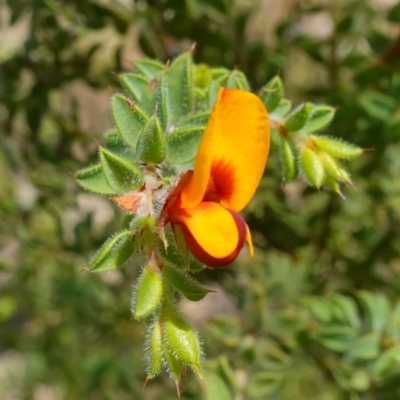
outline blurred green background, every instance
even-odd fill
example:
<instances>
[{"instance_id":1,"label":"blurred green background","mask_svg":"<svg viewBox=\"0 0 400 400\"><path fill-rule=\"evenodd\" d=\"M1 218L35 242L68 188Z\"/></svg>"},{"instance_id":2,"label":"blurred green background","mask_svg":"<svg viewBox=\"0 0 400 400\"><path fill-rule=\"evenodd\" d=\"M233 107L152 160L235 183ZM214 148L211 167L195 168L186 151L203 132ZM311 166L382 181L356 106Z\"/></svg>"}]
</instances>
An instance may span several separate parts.
<instances>
[{"instance_id":1,"label":"blurred green background","mask_svg":"<svg viewBox=\"0 0 400 400\"><path fill-rule=\"evenodd\" d=\"M296 103L310 101L337 106L337 115L325 134L336 136L369 150L349 166L356 187L344 189L346 201L329 192L317 192L299 180L282 188L278 154L273 148L261 186L245 214L256 244L256 258L250 261L245 253L228 269L205 273L199 278L215 291L199 304L182 303L182 308L201 333L207 357L204 369L209 391L205 392L191 373L183 381L183 399L198 399L399 400L400 394L400 6L396 0L146 0L0 0L0 398L5 400L112 399L176 399L174 384L164 375L153 380L142 392L144 324L130 321L130 294L141 260L134 260L121 271L101 275L80 273L98 246L119 226L124 215L108 199L86 193L76 185L73 173L94 160L105 130L111 127L109 97L119 89L114 73L130 70L132 62L147 56L167 61L196 43L195 62L243 70L255 90L277 73L283 78L288 97Z\"/></svg>"}]
</instances>

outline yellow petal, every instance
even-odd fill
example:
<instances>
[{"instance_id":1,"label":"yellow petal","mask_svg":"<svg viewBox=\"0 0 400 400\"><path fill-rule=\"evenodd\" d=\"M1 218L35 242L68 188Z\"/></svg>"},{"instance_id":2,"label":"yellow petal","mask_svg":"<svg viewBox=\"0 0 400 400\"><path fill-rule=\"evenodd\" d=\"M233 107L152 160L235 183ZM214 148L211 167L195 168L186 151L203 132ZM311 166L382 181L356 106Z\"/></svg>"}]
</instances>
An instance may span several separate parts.
<instances>
[{"instance_id":1,"label":"yellow petal","mask_svg":"<svg viewBox=\"0 0 400 400\"><path fill-rule=\"evenodd\" d=\"M270 135L268 115L260 99L252 93L240 90L231 90L222 88L219 92L217 101L211 115L197 153L194 172L190 180L182 191L181 198L184 208L194 208L204 199L205 195L216 196L225 207L237 211L242 210L252 198L262 176L269 150Z\"/></svg>"},{"instance_id":2,"label":"yellow petal","mask_svg":"<svg viewBox=\"0 0 400 400\"><path fill-rule=\"evenodd\" d=\"M199 260L212 267L218 267L227 265L237 256L244 244L246 233L246 226L241 216L235 212L226 209L217 203L213 202L202 202L198 207L191 209L182 209L175 213L171 217L171 222L175 224L179 223L182 229L187 244L190 250Z\"/></svg>"}]
</instances>

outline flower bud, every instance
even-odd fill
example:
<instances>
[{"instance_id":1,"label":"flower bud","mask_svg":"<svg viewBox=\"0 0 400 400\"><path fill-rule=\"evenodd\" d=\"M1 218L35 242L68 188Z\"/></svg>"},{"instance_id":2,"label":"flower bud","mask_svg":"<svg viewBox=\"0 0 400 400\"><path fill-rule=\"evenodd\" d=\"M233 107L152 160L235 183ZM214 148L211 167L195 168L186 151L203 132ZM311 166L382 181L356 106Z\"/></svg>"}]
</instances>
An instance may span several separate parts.
<instances>
[{"instance_id":1,"label":"flower bud","mask_svg":"<svg viewBox=\"0 0 400 400\"><path fill-rule=\"evenodd\" d=\"M318 188L322 185L325 173L323 164L319 155L314 151L307 147L301 149L300 163L302 171L304 175L309 182L309 183Z\"/></svg>"},{"instance_id":2,"label":"flower bud","mask_svg":"<svg viewBox=\"0 0 400 400\"><path fill-rule=\"evenodd\" d=\"M145 266L137 284L132 303L132 312L135 319L140 320L146 318L155 312L159 307L161 303L163 292L163 287L162 278L157 268L149 264L145 265Z\"/></svg>"},{"instance_id":3,"label":"flower bud","mask_svg":"<svg viewBox=\"0 0 400 400\"><path fill-rule=\"evenodd\" d=\"M164 336L166 340L168 348L172 351L176 359L185 365L189 365L196 373L200 371L201 352L198 338L196 334L187 322L174 311L169 313L168 318L164 323Z\"/></svg>"},{"instance_id":4,"label":"flower bud","mask_svg":"<svg viewBox=\"0 0 400 400\"><path fill-rule=\"evenodd\" d=\"M333 157L341 159L349 159L354 158L362 154L363 150L360 148L350 144L325 136L310 136L312 141L317 148L324 151Z\"/></svg>"},{"instance_id":5,"label":"flower bud","mask_svg":"<svg viewBox=\"0 0 400 400\"><path fill-rule=\"evenodd\" d=\"M149 334L146 347L148 352L146 360L147 366L146 370L149 380L157 375L158 375L162 368L163 357L162 340L162 328L161 323L157 322L149 327Z\"/></svg>"}]
</instances>

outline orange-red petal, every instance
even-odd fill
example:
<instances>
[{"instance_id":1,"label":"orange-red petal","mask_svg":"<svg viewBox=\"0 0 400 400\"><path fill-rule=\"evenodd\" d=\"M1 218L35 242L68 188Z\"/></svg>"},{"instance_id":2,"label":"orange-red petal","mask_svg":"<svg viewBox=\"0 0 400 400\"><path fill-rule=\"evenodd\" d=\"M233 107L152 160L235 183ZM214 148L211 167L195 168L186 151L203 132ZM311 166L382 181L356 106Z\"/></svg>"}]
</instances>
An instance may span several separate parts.
<instances>
[{"instance_id":1,"label":"orange-red petal","mask_svg":"<svg viewBox=\"0 0 400 400\"><path fill-rule=\"evenodd\" d=\"M225 266L234 260L239 253L244 244L246 236L246 225L239 214L231 210L226 209L217 203L213 202L202 202L199 206L193 209L182 209L172 215L171 220L172 224L180 223L188 247L194 256L207 265L211 267L220 267Z\"/></svg>"},{"instance_id":2,"label":"orange-red petal","mask_svg":"<svg viewBox=\"0 0 400 400\"><path fill-rule=\"evenodd\" d=\"M232 90L221 88L203 137L196 157L194 173L189 182L182 190L181 198L183 207L188 208L193 208L200 204L206 194L216 195L224 207L237 211L242 210L252 198L262 176L268 154L270 138L268 115L260 99L252 93L240 90ZM215 193L207 193L211 186Z\"/></svg>"}]
</instances>

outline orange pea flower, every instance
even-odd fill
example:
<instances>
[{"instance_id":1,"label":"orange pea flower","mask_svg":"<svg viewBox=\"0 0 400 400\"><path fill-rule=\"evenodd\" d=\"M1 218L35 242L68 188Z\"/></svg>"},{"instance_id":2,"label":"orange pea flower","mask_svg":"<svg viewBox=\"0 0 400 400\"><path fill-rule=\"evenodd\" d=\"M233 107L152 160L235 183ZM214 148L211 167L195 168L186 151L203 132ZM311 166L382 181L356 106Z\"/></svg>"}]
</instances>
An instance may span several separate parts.
<instances>
[{"instance_id":1,"label":"orange pea flower","mask_svg":"<svg viewBox=\"0 0 400 400\"><path fill-rule=\"evenodd\" d=\"M179 180L177 185L168 198L163 212L165 224L170 222L178 242L183 237L188 248L195 257L211 268L223 267L232 262L237 256L247 240L252 257L253 249L250 232L242 217L238 214L248 203L253 196L262 176L268 155L270 138L268 114L260 99L252 93L240 90L232 90L221 88L200 144L195 162L194 171L187 171Z\"/></svg>"}]
</instances>

